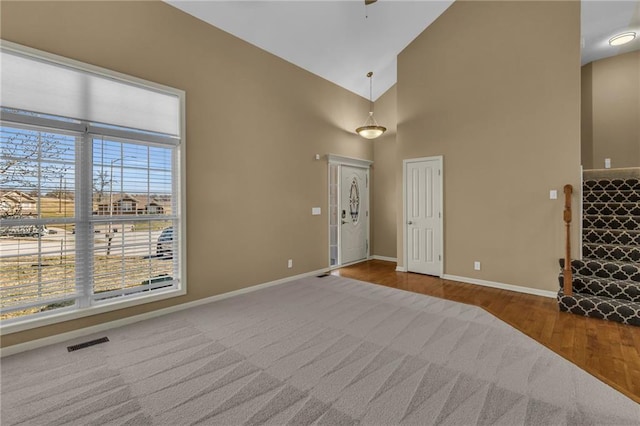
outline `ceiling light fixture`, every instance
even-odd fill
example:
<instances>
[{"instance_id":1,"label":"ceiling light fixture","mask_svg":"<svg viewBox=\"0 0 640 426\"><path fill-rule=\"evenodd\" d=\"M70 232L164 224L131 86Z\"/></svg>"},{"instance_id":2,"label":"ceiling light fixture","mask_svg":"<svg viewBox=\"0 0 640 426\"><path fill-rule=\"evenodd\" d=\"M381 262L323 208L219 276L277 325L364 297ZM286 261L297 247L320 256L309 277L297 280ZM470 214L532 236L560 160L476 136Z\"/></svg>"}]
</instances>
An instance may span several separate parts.
<instances>
[{"instance_id":1,"label":"ceiling light fixture","mask_svg":"<svg viewBox=\"0 0 640 426\"><path fill-rule=\"evenodd\" d=\"M369 115L363 126L357 128L356 131L359 135L367 139L374 139L380 136L387 130L385 127L378 125L373 115L374 104L372 97L372 80L373 72L368 72L367 76L370 80L370 110Z\"/></svg>"},{"instance_id":2,"label":"ceiling light fixture","mask_svg":"<svg viewBox=\"0 0 640 426\"><path fill-rule=\"evenodd\" d=\"M612 46L619 46L628 43L632 41L636 38L636 33L634 32L627 32L616 35L610 39L609 40L609 44Z\"/></svg>"}]
</instances>

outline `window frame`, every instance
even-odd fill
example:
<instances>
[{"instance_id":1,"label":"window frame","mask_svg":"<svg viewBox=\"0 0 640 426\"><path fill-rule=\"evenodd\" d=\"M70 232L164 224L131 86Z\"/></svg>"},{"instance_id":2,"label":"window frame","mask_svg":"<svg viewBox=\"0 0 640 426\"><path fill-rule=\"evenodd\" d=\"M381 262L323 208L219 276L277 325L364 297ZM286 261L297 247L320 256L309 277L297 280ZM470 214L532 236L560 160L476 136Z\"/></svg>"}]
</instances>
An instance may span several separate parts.
<instances>
[{"instance_id":1,"label":"window frame","mask_svg":"<svg viewBox=\"0 0 640 426\"><path fill-rule=\"evenodd\" d=\"M0 336L104 313L187 295L187 241L186 180L185 115L186 95L185 91L56 55L34 49L0 39L3 50L11 51L40 60L49 61L89 73L98 74L126 84L135 85L176 96L179 100L179 137L171 137L136 130L77 120L55 120L46 116L17 114L6 111L0 112L0 119L10 125L25 125L63 133L70 132L83 134L77 144L87 146L86 142L97 134L118 139L138 140L147 145L173 145L174 164L175 168L172 172L172 195L176 197L176 215L179 219L178 240L173 243L178 245L178 286L169 290L161 290L157 293L150 292L128 296L124 299L95 301L90 305L78 303L71 307L50 311L44 314L30 315L0 322ZM82 163L79 178L90 183L92 174L91 163L80 157L86 155L77 150L77 164ZM84 220L86 224L91 223L91 212L83 212L90 217L84 219L77 215L72 219L75 223ZM91 253L82 253L87 257ZM79 256L80 250L75 251Z\"/></svg>"}]
</instances>

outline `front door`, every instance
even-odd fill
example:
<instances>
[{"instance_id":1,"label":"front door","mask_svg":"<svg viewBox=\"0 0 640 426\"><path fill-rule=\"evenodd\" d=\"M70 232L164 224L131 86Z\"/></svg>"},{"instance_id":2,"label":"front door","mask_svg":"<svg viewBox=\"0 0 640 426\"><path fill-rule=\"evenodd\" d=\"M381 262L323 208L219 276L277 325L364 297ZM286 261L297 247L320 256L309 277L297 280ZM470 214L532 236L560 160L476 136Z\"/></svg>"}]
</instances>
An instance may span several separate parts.
<instances>
[{"instance_id":1,"label":"front door","mask_svg":"<svg viewBox=\"0 0 640 426\"><path fill-rule=\"evenodd\" d=\"M340 262L343 265L368 258L368 217L369 213L368 198L368 169L350 166L342 165L340 183L340 207L339 205L341 239Z\"/></svg>"},{"instance_id":2,"label":"front door","mask_svg":"<svg viewBox=\"0 0 640 426\"><path fill-rule=\"evenodd\" d=\"M442 275L442 236L441 181L442 161L440 157L426 159L410 160L405 161L406 184L406 218L407 254L407 271L438 276Z\"/></svg>"}]
</instances>

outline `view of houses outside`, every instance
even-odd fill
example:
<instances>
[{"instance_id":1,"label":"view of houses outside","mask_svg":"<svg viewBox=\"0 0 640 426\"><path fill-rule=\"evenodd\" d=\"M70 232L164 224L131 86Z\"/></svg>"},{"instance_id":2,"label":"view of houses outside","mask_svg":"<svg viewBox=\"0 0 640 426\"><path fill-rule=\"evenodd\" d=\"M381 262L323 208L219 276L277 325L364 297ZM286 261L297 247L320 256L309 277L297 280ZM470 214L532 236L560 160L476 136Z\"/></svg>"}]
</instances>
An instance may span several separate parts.
<instances>
[{"instance_id":1,"label":"view of houses outside","mask_svg":"<svg viewBox=\"0 0 640 426\"><path fill-rule=\"evenodd\" d=\"M93 139L93 163L91 215L88 226L93 236L90 246L82 240L76 245L76 226L81 224L76 218L76 150L77 136L30 130L3 125L0 129L0 298L2 305L1 320L74 305L77 296L89 288L93 299L120 297L130 291L149 291L159 283L173 279L175 265L172 251L158 253L158 240L163 230L172 226L171 150L126 142ZM83 276L79 253L90 263L90 278ZM88 287L78 284L89 279L92 284Z\"/></svg>"}]
</instances>

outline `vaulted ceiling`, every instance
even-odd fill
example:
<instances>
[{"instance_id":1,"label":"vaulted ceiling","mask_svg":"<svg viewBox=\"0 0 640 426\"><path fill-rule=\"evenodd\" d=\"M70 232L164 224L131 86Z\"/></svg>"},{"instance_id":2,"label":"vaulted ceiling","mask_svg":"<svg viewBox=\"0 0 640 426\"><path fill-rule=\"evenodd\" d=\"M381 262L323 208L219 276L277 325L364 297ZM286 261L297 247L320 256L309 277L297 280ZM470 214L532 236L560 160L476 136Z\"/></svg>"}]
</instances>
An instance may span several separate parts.
<instances>
[{"instance_id":1,"label":"vaulted ceiling","mask_svg":"<svg viewBox=\"0 0 640 426\"><path fill-rule=\"evenodd\" d=\"M338 1L316 0L281 1L267 0L248 1L192 0L165 0L170 4L202 20L359 95L369 98L369 81L366 76L368 71L374 71L373 98L377 98L397 82L396 59L398 54L452 4L454 0L380 0L368 6L361 0L344 0ZM640 0L612 1L582 0L582 64L640 48ZM608 45L609 37L623 31L636 31L639 37L629 44L615 48Z\"/></svg>"}]
</instances>

